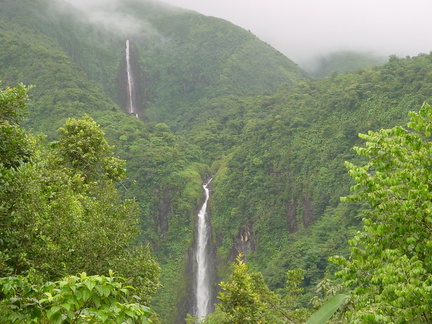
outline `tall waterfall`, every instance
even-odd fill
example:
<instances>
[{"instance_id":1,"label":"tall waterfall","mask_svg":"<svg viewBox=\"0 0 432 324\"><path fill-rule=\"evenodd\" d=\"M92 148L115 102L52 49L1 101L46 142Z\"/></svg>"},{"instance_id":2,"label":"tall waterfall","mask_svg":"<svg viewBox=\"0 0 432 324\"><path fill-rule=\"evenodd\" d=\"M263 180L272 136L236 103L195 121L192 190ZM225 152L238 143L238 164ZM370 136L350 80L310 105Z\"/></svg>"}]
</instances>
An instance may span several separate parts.
<instances>
[{"instance_id":1,"label":"tall waterfall","mask_svg":"<svg viewBox=\"0 0 432 324\"><path fill-rule=\"evenodd\" d=\"M195 251L197 266L195 286L196 300L196 316L200 319L208 314L212 305L210 305L211 295L211 282L209 264L210 243L211 231L207 210L207 205L209 197L209 191L208 186L212 179L210 179L203 187L205 191L205 200L198 215L197 238L197 243Z\"/></svg>"},{"instance_id":2,"label":"tall waterfall","mask_svg":"<svg viewBox=\"0 0 432 324\"><path fill-rule=\"evenodd\" d=\"M127 112L131 114L136 116L134 117L138 117L138 116L135 105L134 90L134 83L131 66L130 61L130 41L128 38L126 41L126 61L127 83Z\"/></svg>"}]
</instances>

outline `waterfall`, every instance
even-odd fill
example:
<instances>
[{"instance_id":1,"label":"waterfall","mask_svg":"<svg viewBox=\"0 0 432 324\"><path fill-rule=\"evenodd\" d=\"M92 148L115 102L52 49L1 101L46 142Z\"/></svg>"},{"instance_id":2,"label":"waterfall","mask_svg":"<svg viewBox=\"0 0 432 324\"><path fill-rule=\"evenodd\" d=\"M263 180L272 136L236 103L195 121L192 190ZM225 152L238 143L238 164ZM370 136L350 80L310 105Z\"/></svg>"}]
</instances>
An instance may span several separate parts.
<instances>
[{"instance_id":1,"label":"waterfall","mask_svg":"<svg viewBox=\"0 0 432 324\"><path fill-rule=\"evenodd\" d=\"M203 187L205 191L205 199L198 216L197 237L196 248L195 250L197 266L195 286L196 300L196 316L200 319L208 314L212 305L210 305L211 295L211 283L209 261L210 245L211 229L207 211L207 204L209 197L209 191L208 186L212 179L210 179Z\"/></svg>"},{"instance_id":2,"label":"waterfall","mask_svg":"<svg viewBox=\"0 0 432 324\"><path fill-rule=\"evenodd\" d=\"M126 61L127 83L127 109L128 113L135 116L136 117L138 117L134 103L134 84L131 66L130 61L130 42L128 38L126 41Z\"/></svg>"}]
</instances>

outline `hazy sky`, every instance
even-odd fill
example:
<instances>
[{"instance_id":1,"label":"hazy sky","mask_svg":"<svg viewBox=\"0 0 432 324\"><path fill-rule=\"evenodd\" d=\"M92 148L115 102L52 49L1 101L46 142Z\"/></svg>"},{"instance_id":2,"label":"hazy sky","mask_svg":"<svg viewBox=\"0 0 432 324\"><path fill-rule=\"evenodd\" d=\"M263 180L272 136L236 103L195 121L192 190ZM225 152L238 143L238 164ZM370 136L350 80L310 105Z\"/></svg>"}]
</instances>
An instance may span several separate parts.
<instances>
[{"instance_id":1,"label":"hazy sky","mask_svg":"<svg viewBox=\"0 0 432 324\"><path fill-rule=\"evenodd\" d=\"M252 32L299 64L307 62L316 56L338 50L359 50L387 56L393 54L403 57L407 55L411 56L432 51L432 0L280 0L164 0L164 2L180 7L194 10L206 15L223 18ZM67 0L68 2L97 3L109 2L112 0Z\"/></svg>"}]
</instances>

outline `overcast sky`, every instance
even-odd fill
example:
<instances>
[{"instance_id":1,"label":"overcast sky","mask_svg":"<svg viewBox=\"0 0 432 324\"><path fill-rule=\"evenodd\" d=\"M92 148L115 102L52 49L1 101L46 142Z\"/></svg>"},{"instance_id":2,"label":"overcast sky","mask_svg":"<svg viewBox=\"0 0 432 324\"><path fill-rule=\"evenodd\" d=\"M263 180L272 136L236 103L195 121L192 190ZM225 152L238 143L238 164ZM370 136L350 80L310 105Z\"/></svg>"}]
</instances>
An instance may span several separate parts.
<instances>
[{"instance_id":1,"label":"overcast sky","mask_svg":"<svg viewBox=\"0 0 432 324\"><path fill-rule=\"evenodd\" d=\"M252 32L299 64L303 64L317 56L340 50L358 50L387 56L393 54L403 57L407 55L411 56L432 51L432 0L288 0L164 0L164 2L180 7L194 10L206 15L218 17L225 19ZM70 2L83 2L87 4L94 2L108 2L112 0L66 0Z\"/></svg>"}]
</instances>

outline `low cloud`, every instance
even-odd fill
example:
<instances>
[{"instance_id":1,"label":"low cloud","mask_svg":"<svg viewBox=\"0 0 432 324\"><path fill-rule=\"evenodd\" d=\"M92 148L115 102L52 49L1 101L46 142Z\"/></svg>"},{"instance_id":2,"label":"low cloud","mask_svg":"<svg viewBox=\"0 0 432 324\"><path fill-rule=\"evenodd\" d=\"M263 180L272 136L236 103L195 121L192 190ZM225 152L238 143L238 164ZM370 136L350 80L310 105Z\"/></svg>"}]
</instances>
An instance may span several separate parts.
<instances>
[{"instance_id":1,"label":"low cloud","mask_svg":"<svg viewBox=\"0 0 432 324\"><path fill-rule=\"evenodd\" d=\"M365 0L361 1L333 0L265 0L164 0L163 3L197 11L206 15L223 18L252 32L296 62L303 66L324 55L338 51L352 51L367 52L386 57L392 54L404 57L408 55L412 56L422 53L429 53L432 49L429 33L432 28L432 20L429 16L432 11L432 0ZM118 29L124 33L139 30L153 31L150 24L137 20L130 15L121 14L118 7L122 0L64 0L84 10L93 21Z\"/></svg>"},{"instance_id":2,"label":"low cloud","mask_svg":"<svg viewBox=\"0 0 432 324\"><path fill-rule=\"evenodd\" d=\"M87 18L93 23L126 36L131 36L137 34L156 37L161 37L157 31L152 26L149 22L137 18L130 14L121 11L121 0L63 0L68 3L71 4L84 13Z\"/></svg>"},{"instance_id":3,"label":"low cloud","mask_svg":"<svg viewBox=\"0 0 432 324\"><path fill-rule=\"evenodd\" d=\"M402 57L408 55L412 56L421 53L429 53L432 49L429 32L432 28L432 20L430 16L432 9L432 0L364 0L360 1L334 0L265 0L163 0L171 4L195 10L204 14L223 18L251 31L259 37L298 63L303 64L319 56L338 51L350 50L354 51L369 52L379 55L387 56L394 54Z\"/></svg>"}]
</instances>

